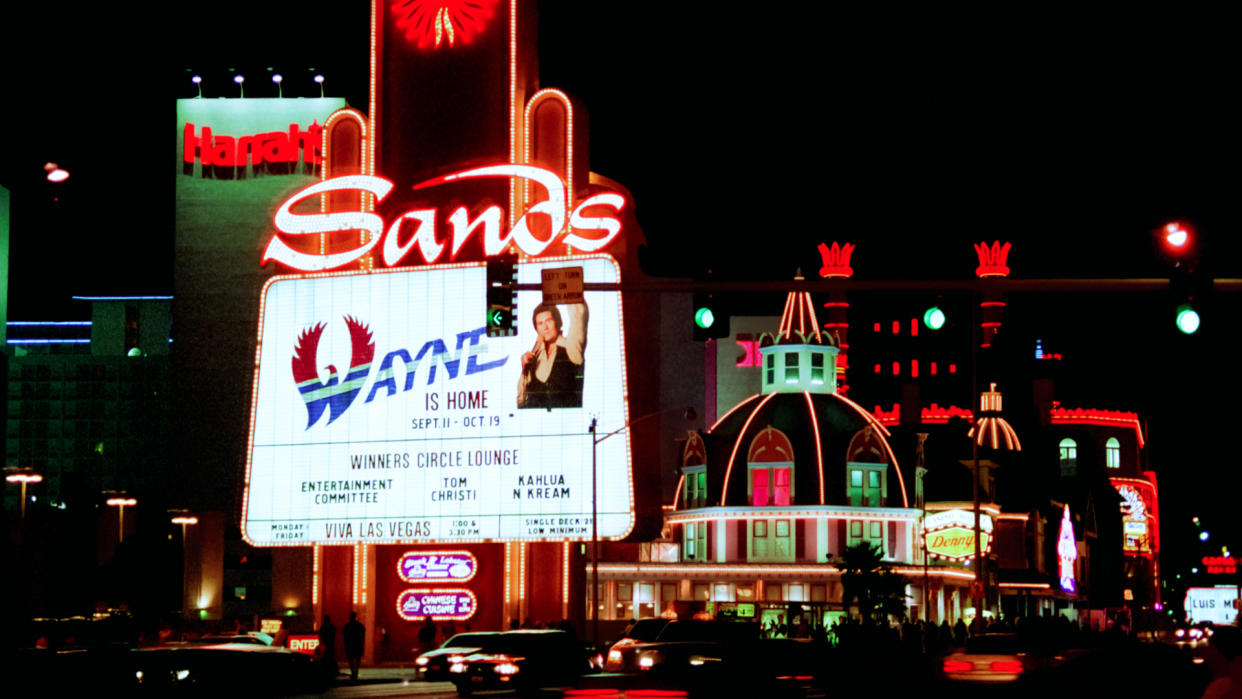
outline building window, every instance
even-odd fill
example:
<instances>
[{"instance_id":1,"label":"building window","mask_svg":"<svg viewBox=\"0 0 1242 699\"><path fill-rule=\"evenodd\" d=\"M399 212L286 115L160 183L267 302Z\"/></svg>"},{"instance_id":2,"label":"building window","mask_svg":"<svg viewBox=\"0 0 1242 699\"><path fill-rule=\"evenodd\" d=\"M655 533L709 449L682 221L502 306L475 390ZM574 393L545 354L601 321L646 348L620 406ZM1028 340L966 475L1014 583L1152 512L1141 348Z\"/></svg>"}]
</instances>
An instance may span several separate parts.
<instances>
[{"instance_id":1,"label":"building window","mask_svg":"<svg viewBox=\"0 0 1242 699\"><path fill-rule=\"evenodd\" d=\"M775 380L775 354L767 354L765 358L765 383L771 385Z\"/></svg>"},{"instance_id":2,"label":"building window","mask_svg":"<svg viewBox=\"0 0 1242 699\"><path fill-rule=\"evenodd\" d=\"M1121 464L1120 453L1120 444L1118 440L1110 437L1107 441L1105 446L1106 464L1107 468L1119 469Z\"/></svg>"},{"instance_id":3,"label":"building window","mask_svg":"<svg viewBox=\"0 0 1242 699\"><path fill-rule=\"evenodd\" d=\"M863 507L875 507L882 506L886 495L886 466L882 464L860 464L856 462L851 462L848 467L848 479L847 496L850 506Z\"/></svg>"},{"instance_id":4,"label":"building window","mask_svg":"<svg viewBox=\"0 0 1242 699\"><path fill-rule=\"evenodd\" d=\"M1075 440L1068 438L1063 438L1059 444L1059 459L1061 476L1072 476L1077 475L1077 446Z\"/></svg>"},{"instance_id":5,"label":"building window","mask_svg":"<svg viewBox=\"0 0 1242 699\"><path fill-rule=\"evenodd\" d=\"M708 601L710 594L710 588L708 584L697 583L693 585L693 597L695 601Z\"/></svg>"},{"instance_id":6,"label":"building window","mask_svg":"<svg viewBox=\"0 0 1242 699\"><path fill-rule=\"evenodd\" d=\"M819 352L811 353L811 380L812 384L823 384L825 379L825 369L824 354Z\"/></svg>"},{"instance_id":7,"label":"building window","mask_svg":"<svg viewBox=\"0 0 1242 699\"><path fill-rule=\"evenodd\" d=\"M701 522L697 523L687 523L684 527L684 535L683 548L686 560L697 561L706 559L706 547L707 523Z\"/></svg>"},{"instance_id":8,"label":"building window","mask_svg":"<svg viewBox=\"0 0 1242 699\"><path fill-rule=\"evenodd\" d=\"M750 521L750 536L747 560L755 562L791 562L795 561L791 520L767 520L758 519Z\"/></svg>"},{"instance_id":9,"label":"building window","mask_svg":"<svg viewBox=\"0 0 1242 699\"><path fill-rule=\"evenodd\" d=\"M760 507L771 505L786 506L791 505L791 467L785 466L772 468L751 466L749 470L751 477L751 506Z\"/></svg>"},{"instance_id":10,"label":"building window","mask_svg":"<svg viewBox=\"0 0 1242 699\"><path fill-rule=\"evenodd\" d=\"M850 520L848 523L847 547L852 547L862 543L864 530L863 523L861 520Z\"/></svg>"},{"instance_id":11,"label":"building window","mask_svg":"<svg viewBox=\"0 0 1242 699\"><path fill-rule=\"evenodd\" d=\"M785 379L786 383L798 383L800 380L799 354L795 352L789 352L784 354L785 368Z\"/></svg>"},{"instance_id":12,"label":"building window","mask_svg":"<svg viewBox=\"0 0 1242 699\"><path fill-rule=\"evenodd\" d=\"M684 489L684 509L690 509L704 507L706 499L706 477L705 466L683 467L683 473L685 478Z\"/></svg>"}]
</instances>

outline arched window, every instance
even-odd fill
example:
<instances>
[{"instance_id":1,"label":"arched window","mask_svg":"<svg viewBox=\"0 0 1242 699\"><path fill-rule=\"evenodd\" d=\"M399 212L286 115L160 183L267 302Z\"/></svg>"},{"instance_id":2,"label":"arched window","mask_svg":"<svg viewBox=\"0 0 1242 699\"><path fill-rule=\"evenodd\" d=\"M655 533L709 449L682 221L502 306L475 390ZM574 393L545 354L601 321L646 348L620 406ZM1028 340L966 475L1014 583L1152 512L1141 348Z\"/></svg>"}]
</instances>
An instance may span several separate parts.
<instances>
[{"instance_id":1,"label":"arched window","mask_svg":"<svg viewBox=\"0 0 1242 699\"><path fill-rule=\"evenodd\" d=\"M1072 476L1077 474L1077 444L1073 439L1065 438L1059 442L1059 459L1061 476Z\"/></svg>"},{"instance_id":2,"label":"arched window","mask_svg":"<svg viewBox=\"0 0 1242 699\"><path fill-rule=\"evenodd\" d=\"M1121 450L1119 440L1111 436L1106 442L1105 448L1106 456L1106 467L1116 469L1120 468L1121 463L1120 452Z\"/></svg>"},{"instance_id":3,"label":"arched window","mask_svg":"<svg viewBox=\"0 0 1242 699\"><path fill-rule=\"evenodd\" d=\"M748 453L749 497L751 506L789 506L793 501L793 489L792 474L794 463L792 447L786 435L779 430L769 426L760 432L752 442Z\"/></svg>"}]
</instances>

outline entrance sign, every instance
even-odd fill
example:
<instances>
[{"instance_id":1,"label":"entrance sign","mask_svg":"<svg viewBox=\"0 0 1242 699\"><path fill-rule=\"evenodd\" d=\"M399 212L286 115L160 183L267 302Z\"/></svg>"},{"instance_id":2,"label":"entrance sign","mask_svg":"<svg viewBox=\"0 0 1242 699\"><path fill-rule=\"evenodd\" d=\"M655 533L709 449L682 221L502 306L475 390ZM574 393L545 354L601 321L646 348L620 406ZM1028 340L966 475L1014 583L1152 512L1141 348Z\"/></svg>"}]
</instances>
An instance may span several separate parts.
<instances>
[{"instance_id":1,"label":"entrance sign","mask_svg":"<svg viewBox=\"0 0 1242 699\"><path fill-rule=\"evenodd\" d=\"M464 582L474 578L478 568L478 561L472 553L465 551L435 552L423 552L407 552L398 560L398 572L402 580L409 582L442 581Z\"/></svg>"},{"instance_id":2,"label":"entrance sign","mask_svg":"<svg viewBox=\"0 0 1242 699\"><path fill-rule=\"evenodd\" d=\"M406 590L398 595L396 605L399 616L408 621L424 618L429 616L434 620L466 620L473 616L477 608L477 599L474 593L467 589L437 589L435 590Z\"/></svg>"},{"instance_id":3,"label":"entrance sign","mask_svg":"<svg viewBox=\"0 0 1242 699\"><path fill-rule=\"evenodd\" d=\"M500 256L512 245L528 256L540 256L557 241L577 252L597 252L606 248L619 236L622 226L617 216L624 207L626 199L613 191L594 194L567 211L566 183L552 171L530 165L500 164L455 172L414 185L414 191L482 178L513 178L540 192L547 198L526 208L505 236L500 233L505 211L493 204L472 219L466 206L458 206L443 220L451 230L451 237L438 233L440 215L436 207L406 210L387 224L379 214L361 211L343 211L328 213L296 213L291 210L300 203L304 209L313 210L319 195L344 191L361 191L373 195L377 203L384 201L395 185L382 177L359 175L335 177L305 188L282 203L274 216L274 226L287 236L317 236L323 234L365 231L367 241L350 250L334 253L308 252L296 249L275 233L262 256L261 265L271 260L300 271L324 271L340 267L366 256L382 241L382 265L389 267L437 263L447 253L452 261L478 227L482 229L484 255ZM535 235L534 220L546 221L551 237Z\"/></svg>"},{"instance_id":4,"label":"entrance sign","mask_svg":"<svg viewBox=\"0 0 1242 699\"><path fill-rule=\"evenodd\" d=\"M615 292L587 291L584 304L540 305L537 290L517 292L516 336L487 338L482 320L486 303L484 262L361 273L274 277L263 290L242 523L247 542L265 546L286 545L508 540L586 540L592 536L592 441L587 429L593 416L604 426L627 424L622 298ZM629 435L598 444L599 535L622 539L634 525L634 504ZM618 283L621 277L615 260L600 255L572 257L589 283ZM565 257L518 264L518 284L537 284L545 267L564 267Z\"/></svg>"},{"instance_id":5,"label":"entrance sign","mask_svg":"<svg viewBox=\"0 0 1242 699\"><path fill-rule=\"evenodd\" d=\"M925 550L930 557L958 561L973 559L975 552L973 514L964 510L950 510L926 515L924 522L924 532ZM981 514L979 522L980 534L980 553L987 554L990 550L993 527L993 520L986 514Z\"/></svg>"}]
</instances>

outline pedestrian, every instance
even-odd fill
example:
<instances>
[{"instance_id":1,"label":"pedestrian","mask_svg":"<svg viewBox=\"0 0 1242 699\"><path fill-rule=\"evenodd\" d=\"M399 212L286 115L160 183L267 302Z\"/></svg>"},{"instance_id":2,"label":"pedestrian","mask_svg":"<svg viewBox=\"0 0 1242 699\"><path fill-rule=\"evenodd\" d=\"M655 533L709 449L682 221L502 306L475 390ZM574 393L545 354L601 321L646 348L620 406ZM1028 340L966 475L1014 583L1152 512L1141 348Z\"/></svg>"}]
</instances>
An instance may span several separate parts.
<instances>
[{"instance_id":1,"label":"pedestrian","mask_svg":"<svg viewBox=\"0 0 1242 699\"><path fill-rule=\"evenodd\" d=\"M329 681L335 680L338 668L335 658L335 650L336 628L332 623L329 615L325 614L318 635L319 642L315 651L319 661L321 670L325 678Z\"/></svg>"},{"instance_id":2,"label":"pedestrian","mask_svg":"<svg viewBox=\"0 0 1242 699\"><path fill-rule=\"evenodd\" d=\"M417 636L421 647L421 652L426 652L436 648L435 641L437 633L436 625L430 616L426 617L423 625L420 629Z\"/></svg>"},{"instance_id":3,"label":"pedestrian","mask_svg":"<svg viewBox=\"0 0 1242 699\"><path fill-rule=\"evenodd\" d=\"M953 627L953 634L954 644L959 647L965 646L967 635L967 627L963 620L959 618Z\"/></svg>"},{"instance_id":4,"label":"pedestrian","mask_svg":"<svg viewBox=\"0 0 1242 699\"><path fill-rule=\"evenodd\" d=\"M274 637L273 636L272 646L277 647L287 647L289 643L289 639L288 620L281 620L280 627Z\"/></svg>"},{"instance_id":5,"label":"pedestrian","mask_svg":"<svg viewBox=\"0 0 1242 699\"><path fill-rule=\"evenodd\" d=\"M342 628L342 634L351 680L358 680L360 662L365 648L365 626L357 620L356 612L350 611L349 620Z\"/></svg>"}]
</instances>

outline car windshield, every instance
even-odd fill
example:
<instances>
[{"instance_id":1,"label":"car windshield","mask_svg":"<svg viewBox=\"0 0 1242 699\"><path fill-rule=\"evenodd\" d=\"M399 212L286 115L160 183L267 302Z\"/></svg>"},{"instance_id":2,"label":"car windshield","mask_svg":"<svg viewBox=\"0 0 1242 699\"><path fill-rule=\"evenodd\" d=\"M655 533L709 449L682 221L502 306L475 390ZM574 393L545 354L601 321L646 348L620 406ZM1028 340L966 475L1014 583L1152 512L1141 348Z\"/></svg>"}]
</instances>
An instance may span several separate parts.
<instances>
[{"instance_id":1,"label":"car windshield","mask_svg":"<svg viewBox=\"0 0 1242 699\"><path fill-rule=\"evenodd\" d=\"M669 622L664 619L644 619L636 622L629 630L626 634L626 637L640 641L651 641L656 639L661 631Z\"/></svg>"},{"instance_id":2,"label":"car windshield","mask_svg":"<svg viewBox=\"0 0 1242 699\"><path fill-rule=\"evenodd\" d=\"M753 640L759 637L758 624L738 622L686 620L669 622L655 639L660 642L702 641L727 642L736 642Z\"/></svg>"},{"instance_id":3,"label":"car windshield","mask_svg":"<svg viewBox=\"0 0 1242 699\"><path fill-rule=\"evenodd\" d=\"M487 648L489 643L493 642L500 635L497 633L461 633L453 636L443 643L441 648Z\"/></svg>"},{"instance_id":4,"label":"car windshield","mask_svg":"<svg viewBox=\"0 0 1242 699\"><path fill-rule=\"evenodd\" d=\"M965 649L967 653L980 654L1005 654L1012 655L1025 651L1018 637L1014 635L1002 635L986 634L973 637L968 640Z\"/></svg>"}]
</instances>

